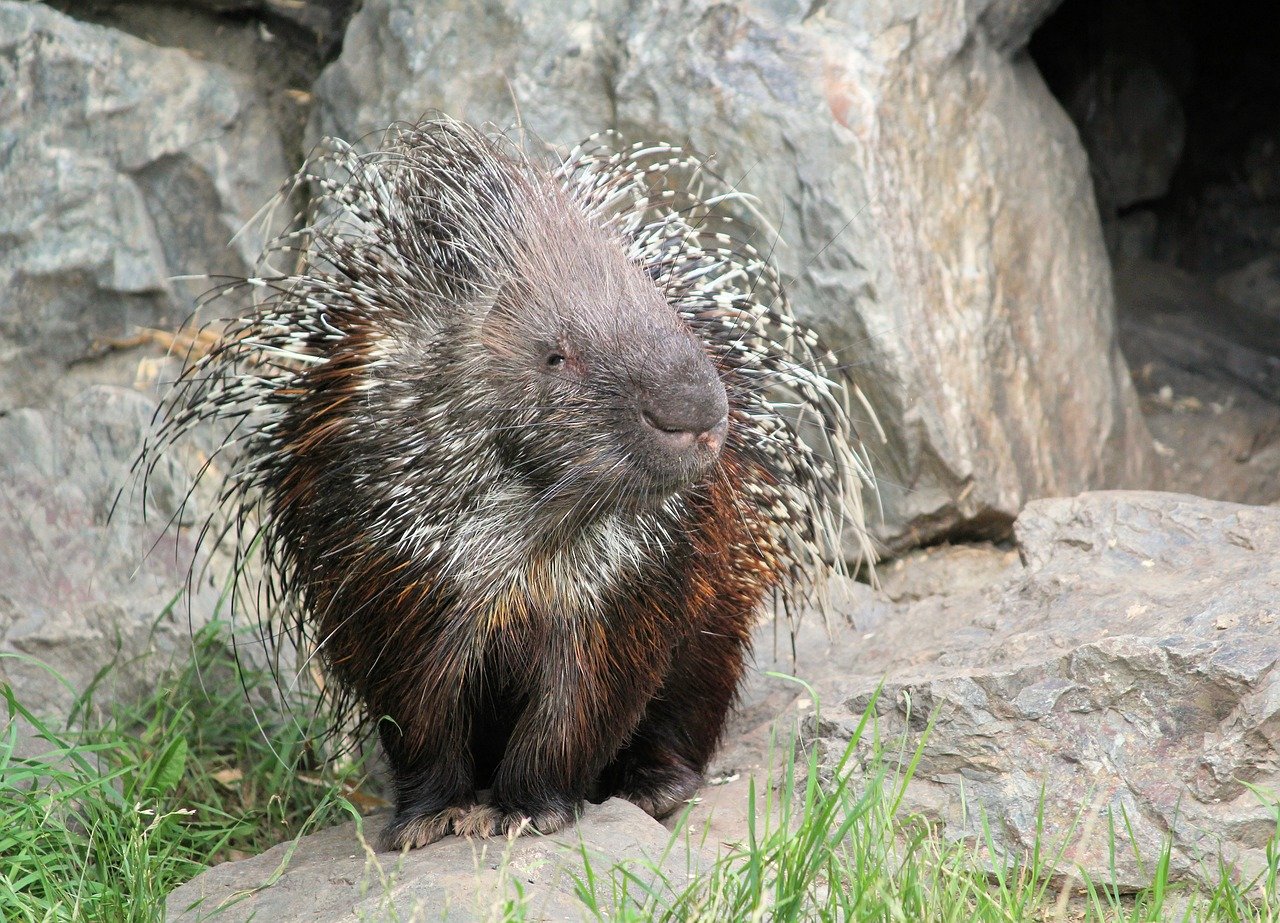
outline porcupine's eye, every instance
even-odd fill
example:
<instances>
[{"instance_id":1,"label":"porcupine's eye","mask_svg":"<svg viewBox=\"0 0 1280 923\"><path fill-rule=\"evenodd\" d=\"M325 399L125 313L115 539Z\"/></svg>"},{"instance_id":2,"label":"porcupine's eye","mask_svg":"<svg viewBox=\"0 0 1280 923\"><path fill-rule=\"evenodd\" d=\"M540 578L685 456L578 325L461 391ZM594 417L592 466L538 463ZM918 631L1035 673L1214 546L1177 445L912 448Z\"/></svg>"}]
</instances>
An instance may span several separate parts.
<instances>
[{"instance_id":1,"label":"porcupine's eye","mask_svg":"<svg viewBox=\"0 0 1280 923\"><path fill-rule=\"evenodd\" d=\"M548 368L556 369L562 367L566 360L565 356L556 352L552 352L546 356L545 363Z\"/></svg>"}]
</instances>

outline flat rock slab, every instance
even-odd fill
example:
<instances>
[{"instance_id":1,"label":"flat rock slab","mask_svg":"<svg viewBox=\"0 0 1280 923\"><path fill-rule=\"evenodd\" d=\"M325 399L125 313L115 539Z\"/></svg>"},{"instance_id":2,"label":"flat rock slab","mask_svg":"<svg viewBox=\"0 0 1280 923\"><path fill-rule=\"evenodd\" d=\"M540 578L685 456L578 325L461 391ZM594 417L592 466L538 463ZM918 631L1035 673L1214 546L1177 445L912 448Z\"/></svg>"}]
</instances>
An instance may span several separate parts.
<instances>
[{"instance_id":1,"label":"flat rock slab","mask_svg":"<svg viewBox=\"0 0 1280 923\"><path fill-rule=\"evenodd\" d=\"M818 686L828 709L809 729L835 761L882 679L885 683L877 704L882 740L905 734L912 748L933 718L905 805L942 825L948 836L984 844L986 823L997 853L1021 854L1043 836L1067 847L1057 870L1068 877L1081 867L1095 880L1111 881L1111 829L1120 831L1115 859L1118 884L1143 886L1165 840L1173 842L1172 876L1215 879L1220 856L1247 878L1265 866L1265 843L1277 828L1280 728L1280 508L1242 506L1169 493L1105 492L1030 503L1016 524L1022 567L985 587L918 598L887 614L841 662L831 662Z\"/></svg>"},{"instance_id":2,"label":"flat rock slab","mask_svg":"<svg viewBox=\"0 0 1280 923\"><path fill-rule=\"evenodd\" d=\"M360 920L466 921L499 918L505 901L524 902L527 920L580 920L585 910L577 889L594 889L602 906L614 907L614 888L624 885L608 871L622 861L635 876L625 885L642 905L646 886L660 893L679 888L703 866L697 850L673 839L666 829L632 804L616 799L589 807L575 828L549 837L527 836L513 840L469 840L451 836L424 849L401 854L373 851L382 818L366 820L362 835L352 822L279 846L251 859L216 866L170 894L166 917L173 923L212 919L225 923L254 920L308 923ZM589 856L599 881L583 882L583 852Z\"/></svg>"}]
</instances>

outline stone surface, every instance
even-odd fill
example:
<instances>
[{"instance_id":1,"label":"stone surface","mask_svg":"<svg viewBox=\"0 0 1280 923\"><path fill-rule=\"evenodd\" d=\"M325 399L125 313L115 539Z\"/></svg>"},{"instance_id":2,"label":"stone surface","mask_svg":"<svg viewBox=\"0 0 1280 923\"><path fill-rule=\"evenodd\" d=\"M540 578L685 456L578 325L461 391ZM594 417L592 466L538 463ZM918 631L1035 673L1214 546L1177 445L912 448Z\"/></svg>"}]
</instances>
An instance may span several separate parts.
<instances>
[{"instance_id":1,"label":"stone surface","mask_svg":"<svg viewBox=\"0 0 1280 923\"><path fill-rule=\"evenodd\" d=\"M1155 439L1165 472L1165 488L1203 497L1266 505L1280 500L1280 405L1280 367L1268 342L1268 327L1256 311L1230 299L1205 279L1153 260L1133 259L1115 270L1121 345L1132 367L1147 423Z\"/></svg>"},{"instance_id":2,"label":"stone surface","mask_svg":"<svg viewBox=\"0 0 1280 923\"><path fill-rule=\"evenodd\" d=\"M1107 214L1138 203L1152 201L1166 194L1182 155L1187 122L1177 91L1171 80L1149 62L1116 53L1100 60L1077 89L1068 107L1089 154L1099 200Z\"/></svg>"},{"instance_id":3,"label":"stone surface","mask_svg":"<svg viewBox=\"0 0 1280 923\"><path fill-rule=\"evenodd\" d=\"M929 718L935 720L904 804L943 825L946 836L982 845L984 816L997 851L1017 855L1034 844L1043 801L1043 828L1051 843L1068 841L1059 871L1071 876L1077 863L1095 880L1109 880L1109 822L1122 832L1129 823L1148 872L1166 835L1173 839L1172 876L1214 878L1219 854L1246 876L1260 870L1266 838L1274 833L1280 777L1275 755L1280 736L1280 583L1280 510L1208 501L1172 493L1108 492L1031 503L1015 526L1022 568L981 588L924 597L888 614L857 649L830 663L816 687L828 705L821 721L808 728L834 759L881 679L886 680L878 706L882 739L907 734L909 754ZM1147 884L1131 850L1122 840L1115 856L1121 886Z\"/></svg>"},{"instance_id":4,"label":"stone surface","mask_svg":"<svg viewBox=\"0 0 1280 923\"><path fill-rule=\"evenodd\" d=\"M342 30L357 0L181 0L162 4L183 11L196 7L221 16L253 17L267 24L268 28L291 29L300 32L322 54L326 54L341 41ZM134 0L98 0L102 5L114 7L139 6Z\"/></svg>"},{"instance_id":5,"label":"stone surface","mask_svg":"<svg viewBox=\"0 0 1280 923\"><path fill-rule=\"evenodd\" d=\"M95 341L132 335L138 325L174 328L192 311L192 298L209 284L174 280L186 274L244 272L261 243L252 230L226 245L281 183L287 169L278 137L250 91L232 73L173 49L161 49L115 31L78 22L38 4L0 1L0 200L0 304L0 407L40 406L75 392L63 384L69 363L86 357Z\"/></svg>"},{"instance_id":6,"label":"stone surface","mask_svg":"<svg viewBox=\"0 0 1280 923\"><path fill-rule=\"evenodd\" d=\"M1259 258L1233 271L1220 275L1215 281L1215 288L1241 310L1238 319L1241 337L1246 344L1276 355L1280 354L1280 253L1273 252Z\"/></svg>"},{"instance_id":7,"label":"stone surface","mask_svg":"<svg viewBox=\"0 0 1280 923\"><path fill-rule=\"evenodd\" d=\"M181 923L205 919L224 921L272 920L314 923L356 920L468 921L500 918L503 901L523 901L527 920L579 920L584 908L576 894L585 852L602 877L593 885L602 905L612 906L610 868L623 860L636 878L658 893L665 892L664 881L680 888L702 864L696 848L673 840L669 832L634 805L616 799L588 808L577 827L549 837L525 836L512 841L447 838L424 849L403 854L374 852L370 845L382 819L366 819L362 835L352 823L305 837L296 848L284 843L255 858L217 866L172 892L167 904L169 921ZM628 886L634 896L639 886L633 880Z\"/></svg>"},{"instance_id":8,"label":"stone surface","mask_svg":"<svg viewBox=\"0 0 1280 923\"><path fill-rule=\"evenodd\" d=\"M798 721L831 766L880 685L878 731L891 761L902 745L911 753L930 717L935 720L903 804L982 853L985 822L1001 861L1016 863L1042 832L1042 858L1066 842L1058 873L1110 881L1110 829L1120 830L1115 878L1122 887L1143 887L1166 836L1173 838L1172 879L1214 878L1219 854L1244 878L1257 872L1274 825L1280 773L1273 754L1280 739L1280 573L1280 511L1155 492L1104 492L1032 503L1016 523L1017 548L977 545L922 549L883 569L883 593L858 583L846 586L838 607L848 618L803 620L792 646L784 628L763 624L757 637L757 667L687 821L705 858L746 837L750 780L760 789L779 757L772 729ZM229 919L349 919L353 910L375 917L387 907L451 908L450 920L484 912L500 897L502 843L482 847L452 837L410 855L391 884L379 876L349 826L305 838L280 882L233 908ZM630 805L615 801L589 809L581 827L605 869L607 857L636 859L666 847L669 833ZM562 884L547 840L521 839L507 863L533 902L534 918L579 919L583 910ZM262 857L217 867L173 895L171 913L205 893L211 902L256 887L281 865L283 846ZM686 853L678 851L665 867L669 876L686 873ZM1123 837L1127 822L1148 871L1143 873ZM867 766L870 735L854 765Z\"/></svg>"},{"instance_id":9,"label":"stone surface","mask_svg":"<svg viewBox=\"0 0 1280 923\"><path fill-rule=\"evenodd\" d=\"M179 533L163 528L187 491L188 478L175 457L156 467L150 481L151 510L147 521L130 487L129 472L156 405L146 397L128 389L96 386L59 408L19 410L0 415L0 572L0 685L11 682L25 705L39 715L64 715L74 696L88 689L100 670L105 671L96 701L145 694L170 655L189 651L191 632L213 609L209 592L196 591L193 627L185 602L168 608L184 584L193 551L188 530ZM189 507L183 522L192 523L199 507ZM124 496L114 515L108 518L121 488Z\"/></svg>"},{"instance_id":10,"label":"stone surface","mask_svg":"<svg viewBox=\"0 0 1280 923\"><path fill-rule=\"evenodd\" d=\"M548 141L567 143L612 125L632 137L671 139L717 155L717 170L760 198L760 210L782 234L777 252L800 312L817 323L843 355L886 425L887 444L865 428L883 480L884 538L894 547L949 534L1004 534L1026 499L1104 484L1145 484L1152 475L1150 444L1114 335L1109 271L1086 162L1075 131L1019 47L1052 2L963 4L923 3L732 4L660 2L639 8L619 1L559 4L441 2L428 9L408 0L369 0L350 22L342 54L317 81L312 133L357 137L436 107L472 121L522 122Z\"/></svg>"}]
</instances>

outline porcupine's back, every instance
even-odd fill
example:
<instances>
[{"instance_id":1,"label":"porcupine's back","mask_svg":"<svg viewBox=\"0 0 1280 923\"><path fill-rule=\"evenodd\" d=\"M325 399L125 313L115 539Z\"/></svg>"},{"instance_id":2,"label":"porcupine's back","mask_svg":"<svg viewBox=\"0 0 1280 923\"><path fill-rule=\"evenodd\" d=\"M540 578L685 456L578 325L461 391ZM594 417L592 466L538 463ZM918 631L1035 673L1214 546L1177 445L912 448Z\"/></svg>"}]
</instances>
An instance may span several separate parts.
<instances>
[{"instance_id":1,"label":"porcupine's back","mask_svg":"<svg viewBox=\"0 0 1280 923\"><path fill-rule=\"evenodd\" d=\"M729 425L716 482L750 528L752 549L789 610L821 590L823 573L844 561L841 533L849 525L869 559L860 488L870 472L851 426L837 364L793 318L772 266L750 246L729 213L740 202L695 159L668 144L612 149L603 137L586 142L557 165L545 166L512 142L447 118L389 129L381 149L367 155L331 140L300 171L293 190L311 195L305 228L280 237L264 255L260 276L233 287L254 293L254 310L228 328L217 347L193 366L165 402L157 453L202 419L229 423L223 508L244 556L256 543L266 564L259 605L288 608L338 676L367 699L366 676L395 673L397 659L414 648L414 627L393 615L431 607L499 607L530 593L580 608L658 563L689 525L707 484L695 483L653 506L643 502L643 452L630 452L617 409L628 386L679 365L686 340L709 355L729 397ZM512 353L547 332L552 347L610 373L599 382L552 401L518 373ZM350 631L385 633L378 665L342 642ZM461 657L476 640L458 638Z\"/></svg>"}]
</instances>

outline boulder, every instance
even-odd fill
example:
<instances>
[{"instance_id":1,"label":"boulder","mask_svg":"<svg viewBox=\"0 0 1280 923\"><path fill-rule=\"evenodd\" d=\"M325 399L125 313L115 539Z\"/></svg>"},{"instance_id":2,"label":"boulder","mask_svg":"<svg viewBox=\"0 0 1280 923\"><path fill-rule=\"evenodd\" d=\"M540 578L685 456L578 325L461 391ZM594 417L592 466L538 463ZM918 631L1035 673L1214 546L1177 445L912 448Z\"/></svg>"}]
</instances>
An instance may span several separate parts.
<instances>
[{"instance_id":1,"label":"boulder","mask_svg":"<svg viewBox=\"0 0 1280 923\"><path fill-rule=\"evenodd\" d=\"M524 125L552 143L570 143L608 126L634 137L677 141L713 155L720 175L760 198L760 212L776 227L761 238L781 262L799 312L826 334L876 408L888 438L862 427L880 472L885 515L879 535L893 549L954 534L1004 536L1026 499L1071 494L1092 486L1148 484L1153 476L1151 444L1115 340L1110 273L1084 152L1073 127L1021 48L1053 3L832 3L811 5L694 2L545 4L501 0L478 10L471 3L368 0L349 24L342 54L317 80L311 134L360 138L390 122L437 109L474 121Z\"/></svg>"},{"instance_id":2,"label":"boulder","mask_svg":"<svg viewBox=\"0 0 1280 923\"><path fill-rule=\"evenodd\" d=\"M905 735L908 755L932 721L904 806L938 823L946 835L983 847L986 827L997 852L1016 859L1043 836L1041 856L1054 860L1058 843L1067 846L1054 871L1070 878L1080 866L1095 881L1111 881L1111 837L1114 830L1116 881L1121 887L1146 886L1163 842L1172 842L1171 877L1215 880L1219 857L1244 878L1266 866L1265 845L1276 829L1280 771L1274 758L1280 735L1280 572L1280 510L1157 493L1105 492L1030 503L1015 525L1021 566L981 588L922 595L877 618L860 646L830 663L816 684L825 709L807 731L835 761L882 681L877 707L881 739L896 741Z\"/></svg>"},{"instance_id":3,"label":"boulder","mask_svg":"<svg viewBox=\"0 0 1280 923\"><path fill-rule=\"evenodd\" d=\"M138 326L176 327L191 313L193 297L209 287L206 281L181 281L174 276L246 272L262 243L253 228L232 240L285 178L286 164L279 138L251 90L227 70L174 49L159 48L113 30L81 23L39 4L0 0L0 201L0 305L0 407L44 406L83 387L85 376L67 375L68 365L93 353L93 344L134 334Z\"/></svg>"}]
</instances>

